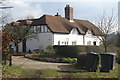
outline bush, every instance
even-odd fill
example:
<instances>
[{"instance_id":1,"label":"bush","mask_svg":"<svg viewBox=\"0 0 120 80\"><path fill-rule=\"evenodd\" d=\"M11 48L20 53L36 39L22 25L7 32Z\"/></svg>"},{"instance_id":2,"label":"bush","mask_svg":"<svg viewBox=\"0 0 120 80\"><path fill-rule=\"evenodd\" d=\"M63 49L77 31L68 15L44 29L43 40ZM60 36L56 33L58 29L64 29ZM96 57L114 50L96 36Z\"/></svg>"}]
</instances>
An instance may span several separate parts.
<instances>
[{"instance_id":1,"label":"bush","mask_svg":"<svg viewBox=\"0 0 120 80\"><path fill-rule=\"evenodd\" d=\"M87 54L79 54L77 58L77 65L80 67L78 68L85 69L86 64L87 60Z\"/></svg>"},{"instance_id":2,"label":"bush","mask_svg":"<svg viewBox=\"0 0 120 80\"><path fill-rule=\"evenodd\" d=\"M55 51L52 45L48 45L50 46L46 46L48 47L46 48L48 52L48 53L53 54L55 53Z\"/></svg>"},{"instance_id":3,"label":"bush","mask_svg":"<svg viewBox=\"0 0 120 80\"><path fill-rule=\"evenodd\" d=\"M86 53L90 52L103 53L104 51L102 47L100 46L82 46L78 45L80 46L54 46L54 49L56 49L56 54L62 55L66 57L71 57L76 58L77 57L79 53Z\"/></svg>"},{"instance_id":4,"label":"bush","mask_svg":"<svg viewBox=\"0 0 120 80\"><path fill-rule=\"evenodd\" d=\"M44 62L48 62L61 63L76 63L77 62L77 58L70 58L68 57L69 58L65 57L67 58L57 55L53 54L55 55L51 54L53 55L49 54L40 55L32 54L28 54L24 57L31 59L40 61Z\"/></svg>"},{"instance_id":5,"label":"bush","mask_svg":"<svg viewBox=\"0 0 120 80\"><path fill-rule=\"evenodd\" d=\"M77 62L77 58L64 58L63 57L62 62L72 63L76 63Z\"/></svg>"},{"instance_id":6,"label":"bush","mask_svg":"<svg viewBox=\"0 0 120 80\"><path fill-rule=\"evenodd\" d=\"M76 46L54 46L54 47L56 50L56 54L57 54L67 57L73 57L74 58L75 56L76 58L79 52Z\"/></svg>"},{"instance_id":7,"label":"bush","mask_svg":"<svg viewBox=\"0 0 120 80\"><path fill-rule=\"evenodd\" d=\"M32 52L35 53L41 53L43 52L39 49L36 49ZM31 52L31 51L30 50L30 52Z\"/></svg>"},{"instance_id":8,"label":"bush","mask_svg":"<svg viewBox=\"0 0 120 80\"><path fill-rule=\"evenodd\" d=\"M117 58L117 63L120 64L120 48L118 48L117 55L118 53Z\"/></svg>"}]
</instances>

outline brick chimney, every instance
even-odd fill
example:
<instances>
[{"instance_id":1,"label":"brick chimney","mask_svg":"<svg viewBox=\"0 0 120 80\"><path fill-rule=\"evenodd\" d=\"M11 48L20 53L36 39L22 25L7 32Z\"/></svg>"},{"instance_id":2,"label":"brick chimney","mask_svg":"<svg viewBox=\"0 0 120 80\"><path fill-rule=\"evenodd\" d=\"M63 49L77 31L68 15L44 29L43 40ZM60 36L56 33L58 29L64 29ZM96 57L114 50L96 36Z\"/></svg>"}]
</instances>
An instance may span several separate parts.
<instances>
[{"instance_id":1,"label":"brick chimney","mask_svg":"<svg viewBox=\"0 0 120 80\"><path fill-rule=\"evenodd\" d=\"M73 21L73 8L69 6L71 5L66 5L65 10L65 18L66 18L71 21Z\"/></svg>"}]
</instances>

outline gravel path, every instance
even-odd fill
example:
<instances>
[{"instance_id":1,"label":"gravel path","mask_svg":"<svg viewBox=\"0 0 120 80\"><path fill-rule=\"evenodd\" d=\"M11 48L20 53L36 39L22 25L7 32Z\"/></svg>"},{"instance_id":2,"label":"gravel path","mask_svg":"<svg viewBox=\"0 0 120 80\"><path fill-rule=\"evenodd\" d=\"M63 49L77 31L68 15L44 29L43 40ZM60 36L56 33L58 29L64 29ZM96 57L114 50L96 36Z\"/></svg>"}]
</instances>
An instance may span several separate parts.
<instances>
[{"instance_id":1,"label":"gravel path","mask_svg":"<svg viewBox=\"0 0 120 80\"><path fill-rule=\"evenodd\" d=\"M43 69L48 68L60 70L75 70L77 69L73 66L75 65L64 63L56 63L42 62L33 60L25 58L21 56L14 56L12 57L13 61L13 64L19 66L23 68L30 69Z\"/></svg>"}]
</instances>

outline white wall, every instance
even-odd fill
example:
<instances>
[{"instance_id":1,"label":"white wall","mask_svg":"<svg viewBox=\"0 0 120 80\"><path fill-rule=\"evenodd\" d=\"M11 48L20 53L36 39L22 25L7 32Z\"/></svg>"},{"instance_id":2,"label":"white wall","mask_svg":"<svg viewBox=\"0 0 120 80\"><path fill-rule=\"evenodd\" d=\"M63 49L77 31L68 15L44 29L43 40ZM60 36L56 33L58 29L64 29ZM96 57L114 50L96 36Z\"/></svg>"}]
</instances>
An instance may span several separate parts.
<instances>
[{"instance_id":1,"label":"white wall","mask_svg":"<svg viewBox=\"0 0 120 80\"><path fill-rule=\"evenodd\" d=\"M91 31L87 30L89 31L85 34L87 35L80 35L77 30L76 28L73 28L70 33L71 34L69 34L53 33L49 31L47 27L43 29L46 29L44 30L43 31L41 27L41 31L38 35L37 33L37 38L35 38L27 39L26 46L28 52L29 50L32 51L36 49L40 49L46 51L47 46L50 45L59 45L59 41L60 43L60 45L94 45L93 42L96 42L96 45L99 45L100 43L100 41L97 36L94 36ZM22 52L22 45L20 42L19 47L19 52ZM40 27L39 25L38 29ZM90 42L92 43L87 43ZM44 31L46 32L43 32Z\"/></svg>"},{"instance_id":2,"label":"white wall","mask_svg":"<svg viewBox=\"0 0 120 80\"><path fill-rule=\"evenodd\" d=\"M26 40L26 47L27 51L26 49L27 53L29 50L32 51L36 49L39 49L39 40L34 38L30 38Z\"/></svg>"},{"instance_id":3,"label":"white wall","mask_svg":"<svg viewBox=\"0 0 120 80\"><path fill-rule=\"evenodd\" d=\"M92 32L88 30L89 31L85 34L87 35L82 35L78 34L78 32L76 28L73 28L70 33L71 34L61 34L55 33L54 36L54 45L58 45L59 43L58 42L60 41L60 45L75 45L75 44L72 43L75 42L76 42L76 45L95 45L94 44L93 42L96 42L96 45L100 45L100 41L98 37L92 34ZM65 44L65 41L67 43L68 41L68 44Z\"/></svg>"},{"instance_id":4,"label":"white wall","mask_svg":"<svg viewBox=\"0 0 120 80\"><path fill-rule=\"evenodd\" d=\"M47 46L49 45L53 45L53 33L40 33L39 36L39 48L42 48L40 49L46 50Z\"/></svg>"},{"instance_id":5,"label":"white wall","mask_svg":"<svg viewBox=\"0 0 120 80\"><path fill-rule=\"evenodd\" d=\"M85 45L94 45L93 42L96 42L96 45L99 46L100 45L100 41L98 37L98 36L93 35L91 31L89 29L88 31L84 37Z\"/></svg>"},{"instance_id":6,"label":"white wall","mask_svg":"<svg viewBox=\"0 0 120 80\"><path fill-rule=\"evenodd\" d=\"M27 39L27 44L26 42L27 47L27 51L29 51L29 49L32 51L36 49L44 50L45 51L47 46L50 45L52 45L53 39L52 35L54 34L51 33L39 33L37 38L36 39L32 38L33 39Z\"/></svg>"},{"instance_id":7,"label":"white wall","mask_svg":"<svg viewBox=\"0 0 120 80\"><path fill-rule=\"evenodd\" d=\"M91 37L86 37L85 35L85 45L94 45L93 42L96 42L96 46L97 44L99 47L100 43L100 39L99 41L98 37L94 36L90 38ZM90 43L89 44L89 42L90 42Z\"/></svg>"},{"instance_id":8,"label":"white wall","mask_svg":"<svg viewBox=\"0 0 120 80\"><path fill-rule=\"evenodd\" d=\"M76 42L76 45L83 45L83 35L79 35L78 32L76 28L73 28L71 31L70 34L61 34L60 33L58 34L58 33L56 33L54 34L54 45L58 45L59 40L60 41L60 45L74 45L71 43ZM66 43L66 44L65 44ZM68 43L68 44L67 44Z\"/></svg>"},{"instance_id":9,"label":"white wall","mask_svg":"<svg viewBox=\"0 0 120 80\"><path fill-rule=\"evenodd\" d=\"M81 35L75 34L77 35L73 34L54 34L54 45L58 45L58 41L60 41L60 45L69 45L73 45L72 42L76 42L76 45L83 45L83 35ZM66 44L65 43L66 41ZM68 44L67 43L68 41Z\"/></svg>"}]
</instances>

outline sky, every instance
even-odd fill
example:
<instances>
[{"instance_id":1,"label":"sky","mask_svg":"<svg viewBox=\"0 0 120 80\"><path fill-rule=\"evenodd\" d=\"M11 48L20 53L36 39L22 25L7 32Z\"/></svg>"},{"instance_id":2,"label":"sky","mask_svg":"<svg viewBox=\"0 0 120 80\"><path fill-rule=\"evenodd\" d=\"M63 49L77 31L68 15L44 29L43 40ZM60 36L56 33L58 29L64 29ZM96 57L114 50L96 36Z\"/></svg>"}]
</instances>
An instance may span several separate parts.
<instances>
[{"instance_id":1,"label":"sky","mask_svg":"<svg viewBox=\"0 0 120 80\"><path fill-rule=\"evenodd\" d=\"M8 0L6 1L1 5L0 6L13 6L13 8L11 9L2 10L5 12L3 13L10 13L9 16L11 17L11 21L13 20L15 21L19 19L24 19L28 16L31 16L35 18L38 18L45 14L54 15L58 12L63 18L65 14L64 13L64 7L68 4L72 6L74 10L73 12L74 14L74 18L77 19L82 19L92 21L94 21L98 16L102 15L105 10L107 12L105 13L111 14L113 9L114 16L115 15L119 14L118 13L118 1L120 0Z\"/></svg>"}]
</instances>

